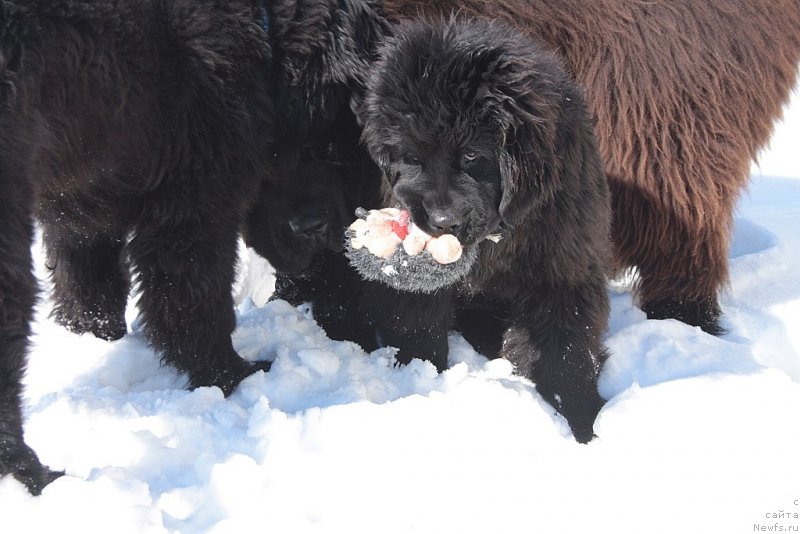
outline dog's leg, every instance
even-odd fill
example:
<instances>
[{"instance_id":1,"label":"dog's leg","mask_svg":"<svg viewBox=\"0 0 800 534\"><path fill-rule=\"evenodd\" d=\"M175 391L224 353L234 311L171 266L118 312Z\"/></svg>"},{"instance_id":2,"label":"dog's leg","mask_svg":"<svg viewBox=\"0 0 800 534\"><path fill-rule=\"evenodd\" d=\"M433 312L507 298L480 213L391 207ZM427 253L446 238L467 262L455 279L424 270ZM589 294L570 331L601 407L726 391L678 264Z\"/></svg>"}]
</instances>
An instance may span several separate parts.
<instances>
[{"instance_id":1,"label":"dog's leg","mask_svg":"<svg viewBox=\"0 0 800 534\"><path fill-rule=\"evenodd\" d=\"M3 138L4 132L0 132L0 194L0 289L0 476L11 474L26 486L32 494L38 495L47 484L62 474L51 471L42 465L34 451L23 440L21 404L21 380L25 369L27 346L36 295L36 281L34 277L31 253L31 243L33 231L30 215L32 193L26 183L24 173L11 171L13 155L21 153L12 142L13 151L8 149L8 145ZM0 120L0 127L7 126Z\"/></svg>"},{"instance_id":2,"label":"dog's leg","mask_svg":"<svg viewBox=\"0 0 800 534\"><path fill-rule=\"evenodd\" d=\"M318 253L307 272L292 275L284 273L277 273L276 278L274 298L281 298L295 305L305 302L312 303L314 319L325 331L326 335L333 340L348 340L356 343L369 352L378 348L377 338L375 328L366 321L358 309L364 282L355 270L351 267L343 254L331 251L323 251Z\"/></svg>"},{"instance_id":3,"label":"dog's leg","mask_svg":"<svg viewBox=\"0 0 800 534\"><path fill-rule=\"evenodd\" d=\"M223 215L209 216L196 199L191 210L174 205L174 199L181 198L181 192L162 192L144 204L152 210L135 229L129 250L141 292L139 307L147 336L163 356L164 361L189 374L190 387L219 386L226 395L231 393L242 379L259 369L269 369L269 362L259 362L254 365L240 358L232 346L231 335L235 327L235 315L231 291L237 254L237 224ZM159 213L196 213L193 217L175 221L159 219Z\"/></svg>"},{"instance_id":4,"label":"dog's leg","mask_svg":"<svg viewBox=\"0 0 800 534\"><path fill-rule=\"evenodd\" d=\"M593 423L604 402L597 390L597 378L602 362L608 357L600 340L607 322L608 308L605 284L599 282L580 286L566 286L549 289L542 288L511 314L508 327L504 333L500 354L515 365L516 372L533 380L539 393L566 418L578 442L587 442L593 438Z\"/></svg>"},{"instance_id":5,"label":"dog's leg","mask_svg":"<svg viewBox=\"0 0 800 534\"><path fill-rule=\"evenodd\" d=\"M377 282L364 282L370 286L368 301L364 302L363 307L369 322L375 325L378 342L383 346L398 347L397 362L405 365L415 358L431 362L440 373L448 368L448 345L447 334L452 326L454 309L453 298L450 290L442 290L432 294L399 292Z\"/></svg>"},{"instance_id":6,"label":"dog's leg","mask_svg":"<svg viewBox=\"0 0 800 534\"><path fill-rule=\"evenodd\" d=\"M455 327L477 352L490 359L499 357L502 344L505 322L495 314L486 309L464 308L457 311Z\"/></svg>"},{"instance_id":7,"label":"dog's leg","mask_svg":"<svg viewBox=\"0 0 800 534\"><path fill-rule=\"evenodd\" d=\"M731 219L729 209L719 207L714 219L701 225L682 219L672 210L665 208L663 200L657 201L632 185L612 179L613 219L612 232L618 269L633 266L638 267L639 275L636 291L640 306L650 319L676 319L715 335L725 333L719 322L721 311L718 301L718 292L727 280L727 258ZM699 199L696 205L704 205Z\"/></svg>"},{"instance_id":8,"label":"dog's leg","mask_svg":"<svg viewBox=\"0 0 800 534\"><path fill-rule=\"evenodd\" d=\"M58 322L72 331L79 333L90 332L98 338L109 340L119 339L126 334L125 310L129 289L129 273L122 259L123 239L103 236L91 237L71 235L54 224L43 224L43 232L49 267L52 271L54 308L53 315Z\"/></svg>"}]
</instances>

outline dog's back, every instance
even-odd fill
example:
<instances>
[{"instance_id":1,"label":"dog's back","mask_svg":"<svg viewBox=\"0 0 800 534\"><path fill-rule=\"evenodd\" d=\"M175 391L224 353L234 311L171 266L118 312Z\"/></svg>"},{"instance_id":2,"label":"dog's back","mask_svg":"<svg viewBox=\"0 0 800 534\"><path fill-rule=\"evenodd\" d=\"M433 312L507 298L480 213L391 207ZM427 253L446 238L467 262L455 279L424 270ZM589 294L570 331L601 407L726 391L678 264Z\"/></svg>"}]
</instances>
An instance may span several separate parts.
<instances>
[{"instance_id":1,"label":"dog's back","mask_svg":"<svg viewBox=\"0 0 800 534\"><path fill-rule=\"evenodd\" d=\"M246 123L248 118L228 98L256 91L257 80L248 81L245 76L260 67L251 61L262 56L265 63L269 55L266 42L257 50L259 39L247 39L235 6L227 11L215 8L212 2L192 2L184 0L162 0L95 2L64 0L34 2L3 2L2 57L2 96L11 130L28 135L27 144L36 146L34 181L40 185L40 192L85 189L89 194L102 197L112 189L117 197L123 192L137 193L157 186L165 173L159 168L183 156L175 135L189 135L190 122L200 112L218 118L220 127ZM48 164L58 160L58 169Z\"/></svg>"}]
</instances>

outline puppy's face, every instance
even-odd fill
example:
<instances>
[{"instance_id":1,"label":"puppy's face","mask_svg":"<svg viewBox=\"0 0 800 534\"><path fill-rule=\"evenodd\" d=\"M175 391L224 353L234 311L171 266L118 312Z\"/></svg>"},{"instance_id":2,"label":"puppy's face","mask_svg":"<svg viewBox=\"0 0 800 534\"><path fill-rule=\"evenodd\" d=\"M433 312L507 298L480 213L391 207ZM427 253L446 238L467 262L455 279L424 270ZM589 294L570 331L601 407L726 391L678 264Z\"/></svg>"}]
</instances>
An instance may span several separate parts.
<instances>
[{"instance_id":1,"label":"puppy's face","mask_svg":"<svg viewBox=\"0 0 800 534\"><path fill-rule=\"evenodd\" d=\"M455 24L454 20L400 26L395 37L388 40L370 77L360 116L364 125L363 140L382 169L394 202L409 210L413 221L431 235L453 233L466 245L478 242L498 230L499 226L515 227L540 203L552 197L556 184L554 169L559 165L554 154L562 99L560 71L550 67L554 59L529 45L517 45L518 37L488 23Z\"/></svg>"},{"instance_id":2,"label":"puppy's face","mask_svg":"<svg viewBox=\"0 0 800 534\"><path fill-rule=\"evenodd\" d=\"M380 172L364 148L358 142L358 130L353 115L348 115L328 129L320 131L318 135L288 135L274 147L273 165L276 180L264 183L248 214L243 232L246 244L267 260L279 271L288 273L299 272L308 268L314 256L323 250L341 250L344 244L344 231L354 218L355 208L361 206L369 208L379 205Z\"/></svg>"},{"instance_id":3,"label":"puppy's face","mask_svg":"<svg viewBox=\"0 0 800 534\"><path fill-rule=\"evenodd\" d=\"M427 233L436 236L448 233L455 235L463 245L476 243L497 230L501 220L498 210L502 194L500 170L496 155L495 133L481 124L467 130L458 130L448 125L440 128L433 127L417 114L412 112L398 131L398 142L387 149L386 175L392 190L394 202L408 210L414 223Z\"/></svg>"},{"instance_id":4,"label":"puppy's face","mask_svg":"<svg viewBox=\"0 0 800 534\"><path fill-rule=\"evenodd\" d=\"M243 233L246 244L271 263L276 270L289 273L302 271L307 268L316 254L323 249L339 250L342 246L344 229L349 219L344 195L345 169L336 162L332 147L318 144L277 146L275 156L277 182L264 182L258 197L248 213Z\"/></svg>"},{"instance_id":5,"label":"puppy's face","mask_svg":"<svg viewBox=\"0 0 800 534\"><path fill-rule=\"evenodd\" d=\"M430 235L454 234L465 246L476 243L497 230L501 222L502 178L499 158L503 132L492 112L491 106L482 101L487 90L468 55L433 35L405 33L387 46L365 100L365 139L382 168L391 190L393 202L408 210L414 223Z\"/></svg>"}]
</instances>

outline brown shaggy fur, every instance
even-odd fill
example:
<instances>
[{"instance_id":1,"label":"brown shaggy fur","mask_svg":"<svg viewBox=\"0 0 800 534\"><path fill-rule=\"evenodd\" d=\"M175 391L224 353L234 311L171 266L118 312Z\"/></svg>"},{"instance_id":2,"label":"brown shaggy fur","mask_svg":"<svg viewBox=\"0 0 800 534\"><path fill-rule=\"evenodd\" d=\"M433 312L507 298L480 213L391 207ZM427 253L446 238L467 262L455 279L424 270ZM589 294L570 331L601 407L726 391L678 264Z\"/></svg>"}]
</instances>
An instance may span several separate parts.
<instances>
[{"instance_id":1,"label":"brown shaggy fur","mask_svg":"<svg viewBox=\"0 0 800 534\"><path fill-rule=\"evenodd\" d=\"M796 80L800 49L800 0L676 0L668 1L577 0L385 0L386 15L395 21L424 14L445 14L456 11L472 16L501 19L545 41L562 55L578 82L585 86L589 108L596 119L600 149L612 191L614 212L613 232L617 270L636 266L639 272L638 295L643 309L653 318L674 317L719 334L717 294L728 278L727 252L734 207L749 174L749 164L766 142Z\"/></svg>"}]
</instances>

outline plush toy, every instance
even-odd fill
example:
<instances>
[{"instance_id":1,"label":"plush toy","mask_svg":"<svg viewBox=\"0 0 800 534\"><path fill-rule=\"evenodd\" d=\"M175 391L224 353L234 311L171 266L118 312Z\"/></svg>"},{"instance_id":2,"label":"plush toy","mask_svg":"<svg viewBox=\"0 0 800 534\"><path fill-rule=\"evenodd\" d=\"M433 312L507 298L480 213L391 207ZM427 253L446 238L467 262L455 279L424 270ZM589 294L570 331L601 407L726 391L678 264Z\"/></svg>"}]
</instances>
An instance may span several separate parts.
<instances>
[{"instance_id":1,"label":"plush toy","mask_svg":"<svg viewBox=\"0 0 800 534\"><path fill-rule=\"evenodd\" d=\"M379 281L400 290L429 293L452 284L466 275L477 257L477 246L464 249L455 235L447 234L436 237L428 235L412 222L407 211L394 208L367 211L360 208L355 212L358 218L348 229L347 257L363 278Z\"/></svg>"},{"instance_id":2,"label":"plush toy","mask_svg":"<svg viewBox=\"0 0 800 534\"><path fill-rule=\"evenodd\" d=\"M415 256L426 249L438 264L449 264L458 260L461 256L463 251L460 243L454 235L448 234L437 237L431 237L410 221L409 212L393 208L387 208L367 212L359 211L358 213L365 214L365 218L359 218L349 227L353 234L350 245L355 249L366 247L372 254L384 259L391 257L395 253L398 244L402 244L403 250L410 256Z\"/></svg>"}]
</instances>

